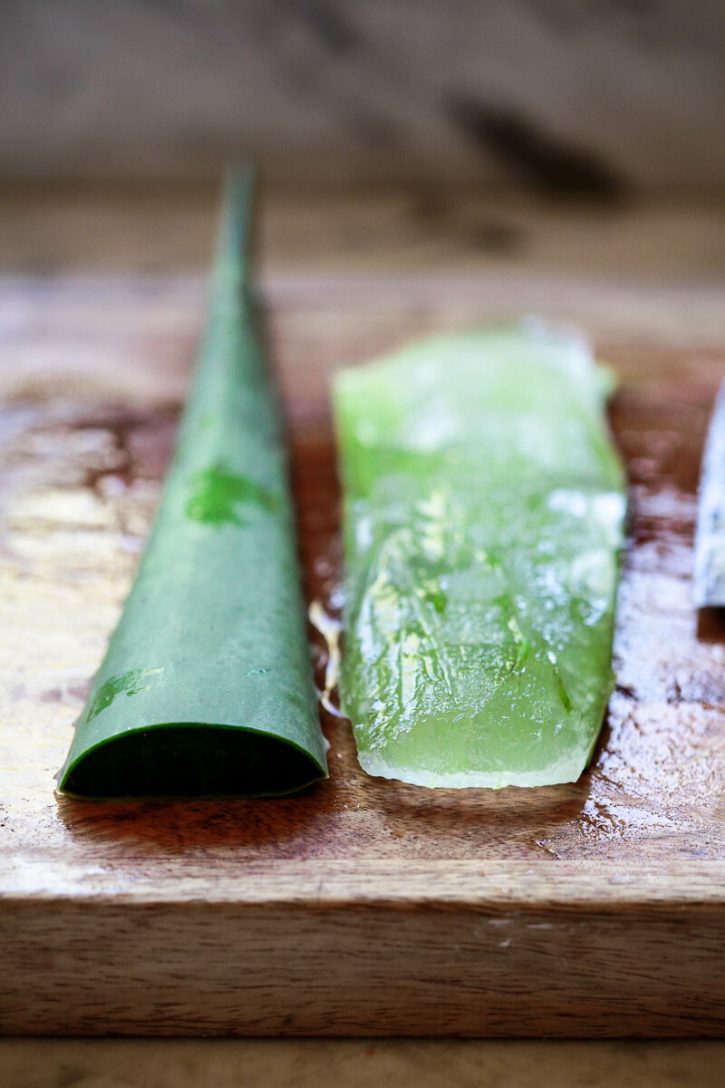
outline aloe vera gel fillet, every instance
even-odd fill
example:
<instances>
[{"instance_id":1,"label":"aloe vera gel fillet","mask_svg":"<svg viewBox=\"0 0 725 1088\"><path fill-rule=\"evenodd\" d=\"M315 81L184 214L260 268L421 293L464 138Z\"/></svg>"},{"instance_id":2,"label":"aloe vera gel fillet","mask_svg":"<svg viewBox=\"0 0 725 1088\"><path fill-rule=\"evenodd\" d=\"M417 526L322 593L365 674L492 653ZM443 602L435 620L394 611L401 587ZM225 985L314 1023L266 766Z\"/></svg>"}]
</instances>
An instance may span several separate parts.
<instances>
[{"instance_id":1,"label":"aloe vera gel fillet","mask_svg":"<svg viewBox=\"0 0 725 1088\"><path fill-rule=\"evenodd\" d=\"M360 764L368 773L426 786L471 787L535 786L577 780L591 756L612 686L611 652L619 557L625 511L624 477L603 416L610 374L595 364L588 343L574 332L531 320L429 339L369 365L338 372L333 395L343 479L345 538L345 649L341 678L342 707L352 721Z\"/></svg>"}]
</instances>

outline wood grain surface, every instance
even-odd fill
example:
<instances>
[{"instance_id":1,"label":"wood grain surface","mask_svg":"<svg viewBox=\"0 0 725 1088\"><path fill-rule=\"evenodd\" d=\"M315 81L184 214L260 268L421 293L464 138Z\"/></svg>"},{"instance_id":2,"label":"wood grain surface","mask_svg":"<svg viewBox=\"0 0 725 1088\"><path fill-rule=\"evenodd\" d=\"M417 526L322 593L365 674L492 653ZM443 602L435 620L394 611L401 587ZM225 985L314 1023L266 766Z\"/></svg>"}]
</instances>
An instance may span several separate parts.
<instances>
[{"instance_id":1,"label":"wood grain surface","mask_svg":"<svg viewBox=\"0 0 725 1088\"><path fill-rule=\"evenodd\" d=\"M621 378L611 418L630 473L632 514L619 607L616 653L617 688L591 769L577 784L532 790L434 791L368 778L357 768L348 723L325 714L332 778L297 798L259 802L83 802L54 795L54 776L132 577L153 513L201 323L203 290L192 278L5 279L0 285L0 439L2 692L0 696L0 1025L5 1032L167 1034L713 1035L725 1027L725 848L723 790L725 775L725 643L716 627L698 632L690 602L693 518L699 457L711 400L725 367L722 296L708 289L478 277L354 277L289 275L266 280L270 342L287 408L308 595L334 615L340 606L337 490L326 397L329 368L363 359L423 332L532 309L581 322ZM324 666L324 645L313 635L318 678Z\"/></svg>"}]
</instances>

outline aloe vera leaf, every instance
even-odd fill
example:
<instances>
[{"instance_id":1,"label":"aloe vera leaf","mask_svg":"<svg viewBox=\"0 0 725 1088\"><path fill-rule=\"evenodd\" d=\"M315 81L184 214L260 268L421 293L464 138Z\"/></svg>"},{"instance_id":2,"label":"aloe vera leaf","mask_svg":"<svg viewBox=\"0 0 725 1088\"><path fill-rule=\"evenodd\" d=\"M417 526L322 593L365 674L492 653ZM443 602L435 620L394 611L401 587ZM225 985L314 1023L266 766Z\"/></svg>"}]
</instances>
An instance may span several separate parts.
<instances>
[{"instance_id":1,"label":"aloe vera leaf","mask_svg":"<svg viewBox=\"0 0 725 1088\"><path fill-rule=\"evenodd\" d=\"M320 728L303 613L292 513L278 412L256 329L247 255L250 197L250 177L238 173L229 178L211 287L207 326L177 445L145 556L79 721L58 785L62 791L80 796L257 794L270 795L288 793L326 775L325 745Z\"/></svg>"},{"instance_id":2,"label":"aloe vera leaf","mask_svg":"<svg viewBox=\"0 0 725 1088\"><path fill-rule=\"evenodd\" d=\"M343 479L345 539L345 649L340 682L342 709L352 721L360 764L371 774L429 786L533 786L576 780L591 757L613 682L611 655L616 588L626 502L623 472L608 431L603 409L611 377L595 363L585 339L572 332L529 318L523 322L426 340L370 365L337 372L333 397Z\"/></svg>"}]
</instances>

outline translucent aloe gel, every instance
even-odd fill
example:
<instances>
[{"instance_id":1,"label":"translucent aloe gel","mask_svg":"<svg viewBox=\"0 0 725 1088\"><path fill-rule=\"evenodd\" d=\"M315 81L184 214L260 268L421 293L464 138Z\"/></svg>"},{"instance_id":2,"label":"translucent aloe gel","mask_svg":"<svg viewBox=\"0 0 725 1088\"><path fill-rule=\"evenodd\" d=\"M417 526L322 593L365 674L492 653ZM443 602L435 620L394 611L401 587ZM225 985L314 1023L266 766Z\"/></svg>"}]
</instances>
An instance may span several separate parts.
<instances>
[{"instance_id":1,"label":"translucent aloe gel","mask_svg":"<svg viewBox=\"0 0 725 1088\"><path fill-rule=\"evenodd\" d=\"M587 342L572 332L530 318L524 322L429 339L365 367L342 370L335 378L333 396L343 475L346 573L345 650L341 680L342 705L353 724L360 763L368 773L428 786L455 787L553 784L577 779L590 759L612 686L611 652L615 601L625 505L624 477L603 416L610 375L595 364Z\"/></svg>"}]
</instances>

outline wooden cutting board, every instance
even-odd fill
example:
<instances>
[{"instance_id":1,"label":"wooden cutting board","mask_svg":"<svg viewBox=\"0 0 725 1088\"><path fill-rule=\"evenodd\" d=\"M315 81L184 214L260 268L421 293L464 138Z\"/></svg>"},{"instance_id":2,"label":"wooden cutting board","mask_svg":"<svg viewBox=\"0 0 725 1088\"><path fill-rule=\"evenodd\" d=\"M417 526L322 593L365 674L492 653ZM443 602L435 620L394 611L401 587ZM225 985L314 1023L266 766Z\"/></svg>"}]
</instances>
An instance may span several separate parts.
<instances>
[{"instance_id":1,"label":"wooden cutting board","mask_svg":"<svg viewBox=\"0 0 725 1088\"><path fill-rule=\"evenodd\" d=\"M0 1024L7 1033L253 1034L696 1035L721 1033L725 1025L724 644L715 628L698 636L690 602L691 544L698 465L710 403L725 366L724 306L706 291L452 277L388 279L290 276L269 280L270 342L288 409L308 595L334 614L339 605L338 501L325 383L331 366L358 361L420 333L532 309L580 321L622 378L612 421L631 476L631 535L624 562L616 646L617 686L591 769L577 784L535 790L431 791L366 777L357 767L347 722L325 716L332 780L292 799L245 802L83 802L54 795L54 777L127 589L152 516L201 323L203 291L197 280L5 280L0 287L2 511L0 614L3 677L0 710ZM318 674L325 648L315 640Z\"/></svg>"}]
</instances>

